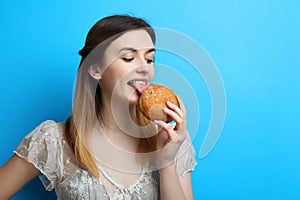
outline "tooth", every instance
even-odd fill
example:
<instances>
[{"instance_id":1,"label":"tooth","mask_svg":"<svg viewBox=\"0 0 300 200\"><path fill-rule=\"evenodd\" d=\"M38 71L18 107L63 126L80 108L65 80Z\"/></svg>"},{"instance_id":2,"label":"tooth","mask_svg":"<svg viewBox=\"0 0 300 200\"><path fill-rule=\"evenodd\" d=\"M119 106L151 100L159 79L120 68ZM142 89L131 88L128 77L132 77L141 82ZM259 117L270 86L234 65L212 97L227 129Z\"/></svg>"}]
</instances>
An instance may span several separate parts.
<instances>
[{"instance_id":1,"label":"tooth","mask_svg":"<svg viewBox=\"0 0 300 200\"><path fill-rule=\"evenodd\" d=\"M132 81L133 84L140 85L146 84L146 82L145 81L141 81L137 80L138 81Z\"/></svg>"}]
</instances>

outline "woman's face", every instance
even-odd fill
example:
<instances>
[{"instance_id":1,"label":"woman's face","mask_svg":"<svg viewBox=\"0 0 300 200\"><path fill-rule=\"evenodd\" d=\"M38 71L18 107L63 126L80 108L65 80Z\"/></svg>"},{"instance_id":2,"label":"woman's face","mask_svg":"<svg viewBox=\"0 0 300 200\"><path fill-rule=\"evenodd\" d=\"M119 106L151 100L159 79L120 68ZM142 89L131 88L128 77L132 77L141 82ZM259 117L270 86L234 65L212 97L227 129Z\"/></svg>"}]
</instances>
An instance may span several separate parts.
<instances>
[{"instance_id":1,"label":"woman's face","mask_svg":"<svg viewBox=\"0 0 300 200\"><path fill-rule=\"evenodd\" d=\"M154 49L154 45L148 33L144 30L133 30L125 33L110 44L105 51L105 69L99 82L101 86L104 98L108 98L110 101L113 93L113 98L118 98L126 103L133 104L137 104L141 93L149 85L153 78L154 74L154 63L153 65L155 51Z\"/></svg>"}]
</instances>

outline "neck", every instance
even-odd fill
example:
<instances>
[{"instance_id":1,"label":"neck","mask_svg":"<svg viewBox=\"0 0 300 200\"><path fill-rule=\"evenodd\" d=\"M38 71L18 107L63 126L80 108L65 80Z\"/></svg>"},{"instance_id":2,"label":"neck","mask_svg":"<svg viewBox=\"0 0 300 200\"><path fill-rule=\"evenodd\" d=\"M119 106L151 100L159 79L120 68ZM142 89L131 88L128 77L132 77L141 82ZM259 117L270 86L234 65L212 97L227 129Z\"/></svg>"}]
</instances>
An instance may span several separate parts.
<instances>
[{"instance_id":1,"label":"neck","mask_svg":"<svg viewBox=\"0 0 300 200\"><path fill-rule=\"evenodd\" d=\"M134 121L136 117L136 105L131 105L125 104L121 102L115 103L112 105L111 100L106 100L108 101L104 101L105 105L105 125L103 128L103 134L115 145L127 151L132 152L137 152L140 144L140 139L131 135L132 127L131 123L135 123Z\"/></svg>"}]
</instances>

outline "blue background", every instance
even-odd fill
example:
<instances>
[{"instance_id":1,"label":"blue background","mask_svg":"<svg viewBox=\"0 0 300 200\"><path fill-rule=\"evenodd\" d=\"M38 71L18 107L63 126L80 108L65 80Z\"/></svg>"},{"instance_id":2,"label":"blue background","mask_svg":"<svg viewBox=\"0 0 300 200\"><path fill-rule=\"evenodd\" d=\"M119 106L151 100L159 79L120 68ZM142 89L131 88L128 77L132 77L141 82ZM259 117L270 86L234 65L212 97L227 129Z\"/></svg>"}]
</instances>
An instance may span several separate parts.
<instances>
[{"instance_id":1,"label":"blue background","mask_svg":"<svg viewBox=\"0 0 300 200\"><path fill-rule=\"evenodd\" d=\"M8 159L23 137L39 123L47 119L62 121L70 114L73 86L77 67L80 59L76 52L82 47L88 30L98 19L111 14L126 13L147 19L153 26L174 29L187 35L203 46L216 64L224 81L227 98L227 109L225 125L221 137L212 152L203 159L198 158L198 164L193 174L193 183L195 199L211 200L218 199L300 199L299 191L300 187L300 104L300 86L299 82L300 64L299 58L300 48L300 2L289 0L258 1L218 0L203 1L193 0L178 2L168 0L162 1L157 0L147 1L134 0L128 1L98 1L94 0L86 1L75 0L65 1L32 1L1 1L0 6L1 31L0 36L0 56L1 60L0 87L1 94L0 103L0 123L1 127L0 154L0 166ZM39 179L35 179L18 192L13 200L40 199L55 199L54 193L44 191ZM194 139L195 148L198 154L209 123L209 96L204 87L201 102L201 121L199 131ZM199 84L203 86L203 81L199 79ZM194 88L198 83L192 83Z\"/></svg>"}]
</instances>

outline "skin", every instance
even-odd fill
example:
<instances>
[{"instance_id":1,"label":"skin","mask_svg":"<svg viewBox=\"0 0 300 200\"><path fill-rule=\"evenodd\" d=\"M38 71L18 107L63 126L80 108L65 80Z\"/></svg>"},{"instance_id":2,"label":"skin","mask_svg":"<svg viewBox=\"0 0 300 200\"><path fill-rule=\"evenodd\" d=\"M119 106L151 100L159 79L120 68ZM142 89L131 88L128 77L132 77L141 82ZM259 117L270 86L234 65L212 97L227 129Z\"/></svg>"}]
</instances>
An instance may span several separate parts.
<instances>
[{"instance_id":1,"label":"skin","mask_svg":"<svg viewBox=\"0 0 300 200\"><path fill-rule=\"evenodd\" d=\"M134 111L138 103L139 97L144 88L139 85L129 84L134 80L144 81L146 85L150 84L154 75L154 67L153 62L155 53L153 44L150 37L146 31L142 30L134 30L126 33L111 43L108 47L105 54L106 68L95 65L91 66L88 73L94 78L98 80L103 90L103 97L105 108L111 106L112 92L121 102L126 102L129 106L130 112ZM158 151L157 156L158 161L161 165L160 172L160 179L161 199L165 200L174 199L193 199L193 195L191 181L191 174L188 173L179 179L176 172L174 162L175 156L179 148L187 135L186 124L186 111L183 103L179 97L180 108L168 102L168 108L164 109L165 113L172 117L176 123L175 129L169 124L162 121L153 122L162 128L158 134L157 149L161 149L168 145L167 151ZM30 180L40 173L34 166L18 156L14 155L9 161L0 168L0 199L9 199ZM110 109L105 110L106 115L105 117L107 126L104 128L103 132L108 139L114 144L121 148L131 152L137 152L139 142L138 138L130 136L120 129L114 119ZM126 186L132 184L140 175L136 174L125 173L120 171L107 169L112 176ZM90 141L101 141L102 134L91 134ZM141 164L137 162L135 167L140 168ZM97 148L92 150L97 152Z\"/></svg>"}]
</instances>

